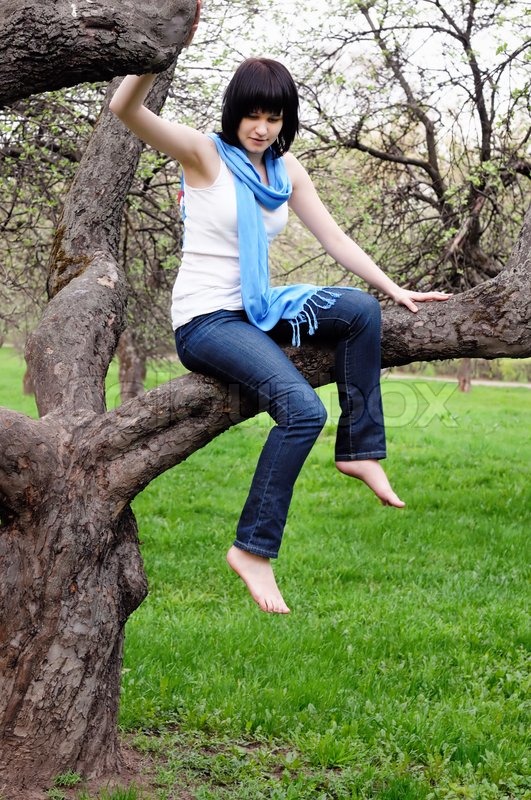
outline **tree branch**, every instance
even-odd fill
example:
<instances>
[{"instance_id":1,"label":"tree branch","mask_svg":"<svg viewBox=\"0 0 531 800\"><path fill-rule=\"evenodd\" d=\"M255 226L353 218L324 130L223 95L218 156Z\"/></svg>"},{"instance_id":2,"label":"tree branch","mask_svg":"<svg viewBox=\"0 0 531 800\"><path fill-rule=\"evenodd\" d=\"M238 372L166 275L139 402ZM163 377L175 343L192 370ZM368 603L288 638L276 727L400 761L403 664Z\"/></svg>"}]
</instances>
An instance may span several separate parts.
<instances>
[{"instance_id":1,"label":"tree branch","mask_svg":"<svg viewBox=\"0 0 531 800\"><path fill-rule=\"evenodd\" d=\"M106 102L87 146L66 199L50 257L48 289L52 297L74 277L82 272L93 251L108 251L114 259L118 252L121 219L125 200L135 173L143 146L141 141L135 136L109 110ZM174 68L173 64L166 72L159 76L152 89L147 100L147 106L157 114L162 107L172 79ZM107 101L111 97L118 80L109 87Z\"/></svg>"},{"instance_id":2,"label":"tree branch","mask_svg":"<svg viewBox=\"0 0 531 800\"><path fill-rule=\"evenodd\" d=\"M84 428L85 446L94 450L107 472L106 481L116 514L157 475L182 461L229 427L259 412L233 385L228 387L213 379L189 374L150 391L104 416L96 418ZM526 217L521 234L505 270L494 278L443 303L426 303L414 315L406 309L393 307L383 312L382 367L395 366L412 362L461 357L495 358L500 356L525 357L531 355L531 208ZM314 387L333 381L334 355L331 348L318 344L286 349L287 354Z\"/></svg>"},{"instance_id":3,"label":"tree branch","mask_svg":"<svg viewBox=\"0 0 531 800\"><path fill-rule=\"evenodd\" d=\"M36 399L40 415L46 414L57 408L101 412L105 411L104 378L123 329L128 290L126 279L116 260L123 207L140 157L142 143L105 107L95 128L65 202L60 223L56 232L50 260L48 288L52 298L37 329L27 339L26 356L36 389ZM163 104L173 75L173 66L157 79L148 99L148 105L158 113Z\"/></svg>"},{"instance_id":4,"label":"tree branch","mask_svg":"<svg viewBox=\"0 0 531 800\"><path fill-rule=\"evenodd\" d=\"M105 410L104 379L122 330L128 291L126 279L113 257L106 252L96 251L92 256L84 255L83 273L74 279L50 301L37 328L27 339L26 358L34 384L36 401L41 416L59 408L63 411L91 411L102 414Z\"/></svg>"},{"instance_id":5,"label":"tree branch","mask_svg":"<svg viewBox=\"0 0 531 800\"><path fill-rule=\"evenodd\" d=\"M153 0L125 0L119 3L110 3L105 0L91 0L90 4L58 0L52 3L43 3L36 0L11 0L3 3L0 24L0 52L9 55L0 61L0 105L37 93L88 82L106 80L128 73L159 72L169 67L186 37L195 15L196 0L167 0L163 5Z\"/></svg>"},{"instance_id":6,"label":"tree branch","mask_svg":"<svg viewBox=\"0 0 531 800\"><path fill-rule=\"evenodd\" d=\"M424 109L422 103L417 100L400 64L398 57L390 52L380 30L373 21L367 8L362 7L361 11L370 26L376 43L379 48L386 65L392 72L396 80L404 92L407 102L407 106L413 115L423 126L425 133L425 139L428 156L429 169L426 170L430 176L434 191L444 210L446 187L439 166L434 123Z\"/></svg>"}]
</instances>

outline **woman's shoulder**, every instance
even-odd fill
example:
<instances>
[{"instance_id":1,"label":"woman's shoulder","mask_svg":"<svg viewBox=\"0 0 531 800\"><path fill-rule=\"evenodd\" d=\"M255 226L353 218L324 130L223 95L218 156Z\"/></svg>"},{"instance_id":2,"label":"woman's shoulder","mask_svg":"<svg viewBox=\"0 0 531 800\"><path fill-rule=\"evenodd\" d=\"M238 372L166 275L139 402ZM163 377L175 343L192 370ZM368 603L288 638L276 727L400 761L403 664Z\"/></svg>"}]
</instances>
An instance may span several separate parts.
<instances>
[{"instance_id":1,"label":"woman's shoulder","mask_svg":"<svg viewBox=\"0 0 531 800\"><path fill-rule=\"evenodd\" d=\"M286 152L283 157L286 169L291 182L294 188L299 184L310 180L310 179L306 170L297 157L290 152Z\"/></svg>"},{"instance_id":2,"label":"woman's shoulder","mask_svg":"<svg viewBox=\"0 0 531 800\"><path fill-rule=\"evenodd\" d=\"M291 169L296 168L301 165L297 158L290 152L286 152L282 157L287 169Z\"/></svg>"}]
</instances>

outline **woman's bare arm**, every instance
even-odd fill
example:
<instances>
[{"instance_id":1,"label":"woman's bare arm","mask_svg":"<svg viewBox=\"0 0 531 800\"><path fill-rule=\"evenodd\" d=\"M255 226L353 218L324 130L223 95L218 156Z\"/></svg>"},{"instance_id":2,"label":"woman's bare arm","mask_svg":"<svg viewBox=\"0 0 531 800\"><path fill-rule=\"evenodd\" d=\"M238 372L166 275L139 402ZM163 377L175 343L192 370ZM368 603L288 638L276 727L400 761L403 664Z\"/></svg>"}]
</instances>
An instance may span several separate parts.
<instances>
[{"instance_id":1,"label":"woman's bare arm","mask_svg":"<svg viewBox=\"0 0 531 800\"><path fill-rule=\"evenodd\" d=\"M161 118L146 107L144 102L156 76L148 74L140 76L130 75L125 77L113 96L109 107L133 133L156 150L164 153L182 164L191 185L210 185L216 177L219 167L219 161L214 145L206 135L188 126Z\"/></svg>"},{"instance_id":2,"label":"woman's bare arm","mask_svg":"<svg viewBox=\"0 0 531 800\"><path fill-rule=\"evenodd\" d=\"M360 277L373 287L390 297L396 302L404 305L414 312L418 310L415 301L419 302L448 299L449 295L441 292L416 292L404 289L391 280L355 242L341 230L319 197L311 179L306 171L294 156L288 153L285 157L288 171L293 187L293 191L289 205L305 225L316 237L329 255L342 266Z\"/></svg>"},{"instance_id":3,"label":"woman's bare arm","mask_svg":"<svg viewBox=\"0 0 531 800\"><path fill-rule=\"evenodd\" d=\"M117 115L132 132L152 147L178 161L183 165L190 185L209 185L216 177L219 167L219 159L214 145L206 135L188 126L161 118L143 105L156 77L152 74L140 75L127 75L117 89L109 105L111 111ZM186 44L190 43L197 28L202 3L198 2L195 21Z\"/></svg>"}]
</instances>

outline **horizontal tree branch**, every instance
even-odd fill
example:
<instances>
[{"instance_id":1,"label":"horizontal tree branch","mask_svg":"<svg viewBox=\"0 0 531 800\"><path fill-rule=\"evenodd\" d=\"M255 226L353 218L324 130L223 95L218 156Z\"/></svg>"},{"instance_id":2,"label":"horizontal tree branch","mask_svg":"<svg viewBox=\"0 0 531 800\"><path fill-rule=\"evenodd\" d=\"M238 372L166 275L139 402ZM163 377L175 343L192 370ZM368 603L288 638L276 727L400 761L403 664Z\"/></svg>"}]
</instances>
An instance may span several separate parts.
<instances>
[{"instance_id":1,"label":"horizontal tree branch","mask_svg":"<svg viewBox=\"0 0 531 800\"><path fill-rule=\"evenodd\" d=\"M126 403L103 417L95 418L85 432L87 443L92 442L103 462L107 462L109 493L114 496L117 512L156 476L183 460L234 424L257 413L235 386L226 386L212 379L190 374L156 388ZM417 315L399 306L383 311L382 367L396 366L416 361L468 357L494 358L499 356L524 357L531 355L531 258L529 244L531 240L531 209L526 216L523 230L506 269L494 278L446 301L421 304ZM334 354L331 348L320 345L306 345L301 348L285 348L288 355L313 386L330 383L334 373Z\"/></svg>"},{"instance_id":2,"label":"horizontal tree branch","mask_svg":"<svg viewBox=\"0 0 531 800\"><path fill-rule=\"evenodd\" d=\"M111 3L106 0L93 0L89 3L67 0L56 0L51 3L43 3L38 0L9 0L3 2L0 20L0 51L5 55L0 62L0 106L37 93L75 85L84 82L106 81L128 73L159 72L169 67L187 35L195 14L196 0L167 0L162 4L153 0L123 0L119 3Z\"/></svg>"},{"instance_id":3,"label":"horizontal tree branch","mask_svg":"<svg viewBox=\"0 0 531 800\"><path fill-rule=\"evenodd\" d=\"M363 143L357 138L345 138L342 143L346 148L355 149L368 154L382 161L417 167L427 173L433 181L437 181L439 177L438 173L433 168L428 161L401 154L388 152Z\"/></svg>"}]
</instances>

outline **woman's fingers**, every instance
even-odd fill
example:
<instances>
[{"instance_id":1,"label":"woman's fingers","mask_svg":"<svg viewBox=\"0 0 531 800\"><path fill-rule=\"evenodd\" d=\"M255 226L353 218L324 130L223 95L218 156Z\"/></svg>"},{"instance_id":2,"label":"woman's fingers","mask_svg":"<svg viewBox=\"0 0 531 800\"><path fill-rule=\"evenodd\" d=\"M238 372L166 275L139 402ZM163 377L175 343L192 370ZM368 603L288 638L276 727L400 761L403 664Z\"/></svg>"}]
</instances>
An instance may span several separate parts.
<instances>
[{"instance_id":1,"label":"woman's fingers","mask_svg":"<svg viewBox=\"0 0 531 800\"><path fill-rule=\"evenodd\" d=\"M194 37L198 27L200 19L201 13L202 4L202 0L197 0L196 11L193 23L188 36L183 46L188 46L192 41Z\"/></svg>"},{"instance_id":2,"label":"woman's fingers","mask_svg":"<svg viewBox=\"0 0 531 800\"><path fill-rule=\"evenodd\" d=\"M436 291L432 291L430 292L420 293L414 298L420 302L429 301L433 301L448 300L452 295L444 292Z\"/></svg>"},{"instance_id":3,"label":"woman's fingers","mask_svg":"<svg viewBox=\"0 0 531 800\"><path fill-rule=\"evenodd\" d=\"M438 291L423 292L419 292L403 289L394 298L396 303L403 305L413 312L419 311L416 302L446 301L453 295L447 293Z\"/></svg>"}]
</instances>

